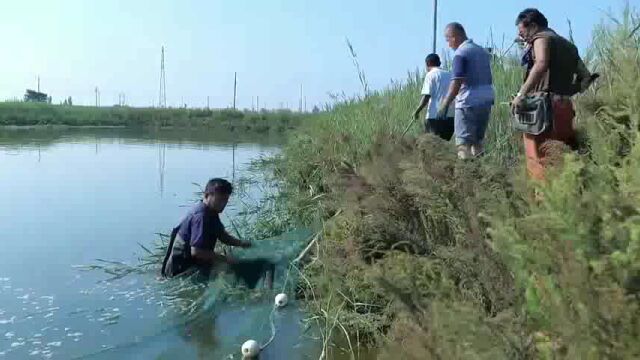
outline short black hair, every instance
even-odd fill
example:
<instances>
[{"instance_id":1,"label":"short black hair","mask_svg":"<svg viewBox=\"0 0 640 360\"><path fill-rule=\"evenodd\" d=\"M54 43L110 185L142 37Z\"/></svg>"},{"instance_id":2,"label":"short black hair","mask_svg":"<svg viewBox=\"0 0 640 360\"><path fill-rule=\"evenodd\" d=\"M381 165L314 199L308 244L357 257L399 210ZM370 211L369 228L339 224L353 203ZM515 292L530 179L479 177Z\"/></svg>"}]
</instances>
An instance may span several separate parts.
<instances>
[{"instance_id":1,"label":"short black hair","mask_svg":"<svg viewBox=\"0 0 640 360\"><path fill-rule=\"evenodd\" d=\"M525 27L529 27L531 24L535 24L543 28L548 28L548 21L546 17L537 9L533 8L528 8L520 12L516 20L516 25L519 25L521 22Z\"/></svg>"},{"instance_id":2,"label":"short black hair","mask_svg":"<svg viewBox=\"0 0 640 360\"><path fill-rule=\"evenodd\" d=\"M209 180L206 186L204 191L204 195L222 194L231 195L233 191L233 187L231 183L224 179L220 178L214 178Z\"/></svg>"},{"instance_id":3,"label":"short black hair","mask_svg":"<svg viewBox=\"0 0 640 360\"><path fill-rule=\"evenodd\" d=\"M452 22L445 27L453 30L456 34L461 35L465 37L467 36L466 31L462 24L461 24L457 22Z\"/></svg>"},{"instance_id":4,"label":"short black hair","mask_svg":"<svg viewBox=\"0 0 640 360\"><path fill-rule=\"evenodd\" d=\"M426 65L430 67L439 67L441 66L441 62L440 58L437 54L433 53L431 54L429 54L425 59Z\"/></svg>"}]
</instances>

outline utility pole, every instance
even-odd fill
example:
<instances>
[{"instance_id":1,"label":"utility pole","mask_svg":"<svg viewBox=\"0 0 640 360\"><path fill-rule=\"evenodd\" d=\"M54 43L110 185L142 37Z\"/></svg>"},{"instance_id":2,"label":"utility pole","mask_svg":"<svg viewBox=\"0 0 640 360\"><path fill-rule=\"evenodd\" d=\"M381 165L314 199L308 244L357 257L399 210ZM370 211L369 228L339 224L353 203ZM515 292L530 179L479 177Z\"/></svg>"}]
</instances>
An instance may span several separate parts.
<instances>
[{"instance_id":1,"label":"utility pole","mask_svg":"<svg viewBox=\"0 0 640 360\"><path fill-rule=\"evenodd\" d=\"M96 85L95 90L95 106L98 107L100 106L100 101L99 97L100 97L99 89Z\"/></svg>"},{"instance_id":2,"label":"utility pole","mask_svg":"<svg viewBox=\"0 0 640 360\"><path fill-rule=\"evenodd\" d=\"M40 92L40 76L38 76L37 79L37 92Z\"/></svg>"},{"instance_id":3,"label":"utility pole","mask_svg":"<svg viewBox=\"0 0 640 360\"><path fill-rule=\"evenodd\" d=\"M307 110L307 103L306 96L304 96L304 110L305 114Z\"/></svg>"},{"instance_id":4,"label":"utility pole","mask_svg":"<svg viewBox=\"0 0 640 360\"><path fill-rule=\"evenodd\" d=\"M210 103L209 102L209 96L207 96L207 110L209 110Z\"/></svg>"},{"instance_id":5,"label":"utility pole","mask_svg":"<svg viewBox=\"0 0 640 360\"><path fill-rule=\"evenodd\" d=\"M237 87L237 72L234 72L234 83L233 100L233 108L235 111L236 107L236 103Z\"/></svg>"},{"instance_id":6,"label":"utility pole","mask_svg":"<svg viewBox=\"0 0 640 360\"><path fill-rule=\"evenodd\" d=\"M433 22L433 44L432 53L436 53L437 41L437 20L438 4L438 0L434 0Z\"/></svg>"},{"instance_id":7,"label":"utility pole","mask_svg":"<svg viewBox=\"0 0 640 360\"><path fill-rule=\"evenodd\" d=\"M259 100L259 96L257 96L256 107L256 111L258 111L259 113L260 109Z\"/></svg>"},{"instance_id":8,"label":"utility pole","mask_svg":"<svg viewBox=\"0 0 640 360\"><path fill-rule=\"evenodd\" d=\"M162 46L161 51L161 67L160 80L159 103L159 107L164 108L166 108L166 84L165 65L164 46Z\"/></svg>"},{"instance_id":9,"label":"utility pole","mask_svg":"<svg viewBox=\"0 0 640 360\"><path fill-rule=\"evenodd\" d=\"M300 91L299 106L299 112L302 112L303 110L303 86L301 83L300 87Z\"/></svg>"}]
</instances>

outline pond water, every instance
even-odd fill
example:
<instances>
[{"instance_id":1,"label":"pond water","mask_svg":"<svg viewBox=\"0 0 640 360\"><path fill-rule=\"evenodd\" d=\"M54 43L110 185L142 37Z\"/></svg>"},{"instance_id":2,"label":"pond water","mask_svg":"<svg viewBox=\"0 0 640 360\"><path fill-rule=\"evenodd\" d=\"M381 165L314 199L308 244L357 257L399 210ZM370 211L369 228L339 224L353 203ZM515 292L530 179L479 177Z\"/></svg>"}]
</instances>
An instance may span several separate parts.
<instances>
[{"instance_id":1,"label":"pond water","mask_svg":"<svg viewBox=\"0 0 640 360\"><path fill-rule=\"evenodd\" d=\"M232 136L214 132L169 130L149 131L123 129L53 129L0 130L0 228L2 248L0 266L0 359L69 359L76 358L99 359L239 359L241 343L252 336L268 337L270 304L233 302L221 306L214 316L200 318L197 325L183 325L176 317L167 316L155 273L132 275L114 282L103 282L108 275L101 271L85 272L77 270L73 265L95 264L98 258L135 264L141 254L140 244L150 246L157 238L156 233L170 231L187 210L199 189L193 182L202 184L212 177L238 178L246 174L251 160L277 152L282 139L262 136L256 140L244 135L235 145ZM263 354L262 359L318 359L318 343L307 339L302 321L304 315L294 304L274 316L278 332L272 345ZM226 224L242 207L232 200L221 220ZM250 190L251 196L259 200L259 190ZM256 327L255 318L260 322L260 333Z\"/></svg>"}]
</instances>

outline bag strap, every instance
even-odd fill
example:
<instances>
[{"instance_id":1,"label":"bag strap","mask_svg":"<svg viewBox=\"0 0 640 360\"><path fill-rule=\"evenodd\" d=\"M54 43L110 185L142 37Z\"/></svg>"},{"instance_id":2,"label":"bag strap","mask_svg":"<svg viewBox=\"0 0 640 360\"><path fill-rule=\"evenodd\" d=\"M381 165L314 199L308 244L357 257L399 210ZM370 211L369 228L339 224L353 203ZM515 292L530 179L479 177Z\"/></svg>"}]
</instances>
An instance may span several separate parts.
<instances>
[{"instance_id":1,"label":"bag strap","mask_svg":"<svg viewBox=\"0 0 640 360\"><path fill-rule=\"evenodd\" d=\"M166 272L166 265L171 254L172 253L173 245L177 236L180 226L176 226L178 227L173 228L171 233L169 242L167 250L164 258L162 264L161 270L161 274L163 277L167 277Z\"/></svg>"}]
</instances>

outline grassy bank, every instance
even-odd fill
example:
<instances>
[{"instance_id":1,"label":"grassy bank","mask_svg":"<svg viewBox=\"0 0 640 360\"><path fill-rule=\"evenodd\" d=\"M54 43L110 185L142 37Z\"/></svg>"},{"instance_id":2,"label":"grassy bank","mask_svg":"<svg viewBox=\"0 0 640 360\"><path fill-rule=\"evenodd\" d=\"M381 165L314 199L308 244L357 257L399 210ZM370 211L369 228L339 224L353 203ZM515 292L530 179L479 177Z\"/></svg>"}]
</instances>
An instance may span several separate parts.
<instances>
[{"instance_id":1,"label":"grassy bank","mask_svg":"<svg viewBox=\"0 0 640 360\"><path fill-rule=\"evenodd\" d=\"M0 126L30 126L53 125L76 126L113 126L136 127L222 127L232 130L243 130L259 132L278 131L282 132L298 126L303 118L307 118L312 115L295 113L286 110L254 112L243 112L230 109L215 110L199 109L171 109L149 108L68 106L36 103L25 103L7 102L0 104Z\"/></svg>"},{"instance_id":2,"label":"grassy bank","mask_svg":"<svg viewBox=\"0 0 640 360\"><path fill-rule=\"evenodd\" d=\"M508 108L495 106L487 141L488 156L480 161L458 162L452 145L430 136L419 136L417 123L405 138L401 136L419 95L420 76L413 73L405 83L340 104L318 121L304 126L287 146L275 172L283 182L282 197L288 201L288 214L302 221L325 219L321 240L305 268L306 284L301 290L327 338L339 338L348 350L363 344L379 349L380 357L392 359L519 358L637 358L640 354L640 300L640 235L640 34L631 32L639 25L638 14L628 8L619 19L596 27L588 64L603 75L598 90L579 98L577 124L583 134L585 152L558 155L556 169L545 184L526 181L521 163L520 139L509 127ZM523 73L512 57L495 57L493 70L499 103L518 90Z\"/></svg>"}]
</instances>

